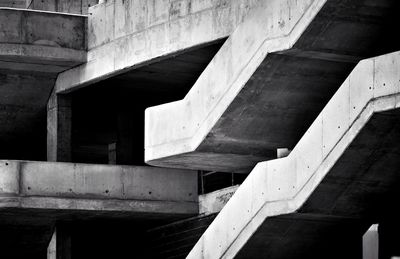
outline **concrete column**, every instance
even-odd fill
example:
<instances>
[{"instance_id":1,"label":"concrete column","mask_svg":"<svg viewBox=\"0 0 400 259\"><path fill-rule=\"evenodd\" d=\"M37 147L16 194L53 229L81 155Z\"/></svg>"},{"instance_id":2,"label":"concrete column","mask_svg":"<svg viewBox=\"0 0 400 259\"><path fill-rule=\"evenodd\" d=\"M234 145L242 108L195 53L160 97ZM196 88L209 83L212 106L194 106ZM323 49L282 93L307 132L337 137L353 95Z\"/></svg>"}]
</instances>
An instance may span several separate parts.
<instances>
[{"instance_id":1,"label":"concrete column","mask_svg":"<svg viewBox=\"0 0 400 259\"><path fill-rule=\"evenodd\" d=\"M363 259L379 259L379 243L378 224L373 224L364 235L362 239L363 239Z\"/></svg>"},{"instance_id":2,"label":"concrete column","mask_svg":"<svg viewBox=\"0 0 400 259\"><path fill-rule=\"evenodd\" d=\"M71 232L70 228L62 225L58 225L55 229L52 237L47 249L47 259L71 259L72 257L71 248Z\"/></svg>"},{"instance_id":3,"label":"concrete column","mask_svg":"<svg viewBox=\"0 0 400 259\"><path fill-rule=\"evenodd\" d=\"M47 161L71 162L71 137L72 133L71 122L72 117L71 106L71 100L70 96L66 95L58 95L53 92L48 102L47 109Z\"/></svg>"}]
</instances>

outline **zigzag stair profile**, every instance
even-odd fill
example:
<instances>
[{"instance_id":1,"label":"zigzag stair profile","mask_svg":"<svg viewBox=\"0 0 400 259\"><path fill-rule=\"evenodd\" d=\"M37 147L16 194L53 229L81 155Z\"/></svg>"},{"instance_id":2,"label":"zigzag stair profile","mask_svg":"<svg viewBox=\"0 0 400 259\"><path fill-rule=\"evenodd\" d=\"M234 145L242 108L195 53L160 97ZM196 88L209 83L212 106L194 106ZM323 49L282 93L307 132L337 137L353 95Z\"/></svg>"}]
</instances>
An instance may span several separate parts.
<instances>
[{"instance_id":1,"label":"zigzag stair profile","mask_svg":"<svg viewBox=\"0 0 400 259\"><path fill-rule=\"evenodd\" d=\"M400 90L400 51L374 58L364 60L357 65L288 156L284 158L258 163L247 178L200 239L190 253L187 258L353 258L361 251L360 247L354 245L371 224L377 222L382 215L390 210L389 206L395 202L398 192L400 160Z\"/></svg>"},{"instance_id":2,"label":"zigzag stair profile","mask_svg":"<svg viewBox=\"0 0 400 259\"><path fill-rule=\"evenodd\" d=\"M287 1L272 0L258 2L258 6L249 11L245 19L230 36L183 100L146 109L145 136L145 158L147 163L157 166L228 172L241 172L248 173L258 162L276 158L276 148L293 148L341 84L360 60L395 51L399 42L389 28L399 10L399 3L391 0L375 2L358 0L354 1L342 0L319 0Z\"/></svg>"}]
</instances>

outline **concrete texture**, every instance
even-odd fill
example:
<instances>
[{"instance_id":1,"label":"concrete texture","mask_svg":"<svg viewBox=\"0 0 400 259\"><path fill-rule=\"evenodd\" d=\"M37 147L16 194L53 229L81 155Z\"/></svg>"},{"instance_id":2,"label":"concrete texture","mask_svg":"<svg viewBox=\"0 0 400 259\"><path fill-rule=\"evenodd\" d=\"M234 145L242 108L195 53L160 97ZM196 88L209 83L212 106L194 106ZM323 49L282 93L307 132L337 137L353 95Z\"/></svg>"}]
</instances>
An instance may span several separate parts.
<instances>
[{"instance_id":1,"label":"concrete texture","mask_svg":"<svg viewBox=\"0 0 400 259\"><path fill-rule=\"evenodd\" d=\"M0 8L0 58L0 101L1 105L0 118L0 158L39 160L45 160L45 134L46 122L45 118L46 104L54 85L57 73L73 67L86 61L86 26L87 18L83 16L17 9L5 8Z\"/></svg>"},{"instance_id":2,"label":"concrete texture","mask_svg":"<svg viewBox=\"0 0 400 259\"><path fill-rule=\"evenodd\" d=\"M158 166L248 173L257 162L276 158L276 148L293 148L315 118L360 59L396 50L396 39L388 29L395 19L399 6L393 1L376 2L331 0L323 1L296 2L265 1L260 8L251 12L243 22L228 39L183 100L150 108L146 112L146 162Z\"/></svg>"},{"instance_id":3,"label":"concrete texture","mask_svg":"<svg viewBox=\"0 0 400 259\"><path fill-rule=\"evenodd\" d=\"M0 8L0 23L4 25L1 29L0 34L0 69L53 73L58 73L82 63L86 61L86 38L85 34L86 30L86 17L82 16L62 14L16 9L12 9Z\"/></svg>"},{"instance_id":4,"label":"concrete texture","mask_svg":"<svg viewBox=\"0 0 400 259\"><path fill-rule=\"evenodd\" d=\"M53 91L49 99L47 106L47 161L56 162L72 162L72 121L71 96L57 95Z\"/></svg>"},{"instance_id":5,"label":"concrete texture","mask_svg":"<svg viewBox=\"0 0 400 259\"><path fill-rule=\"evenodd\" d=\"M378 224L373 224L367 231L363 236L363 259L379 259L379 241Z\"/></svg>"},{"instance_id":6,"label":"concrete texture","mask_svg":"<svg viewBox=\"0 0 400 259\"><path fill-rule=\"evenodd\" d=\"M89 50L87 63L65 72L59 75L56 85L57 93L71 91L78 88L150 63L158 61L170 55L219 40L229 36L237 25L242 22L246 14L256 1L250 0L215 1L191 0L169 1L162 0L158 1L128 0L130 1L112 0L114 1L105 1L89 9L88 33L88 44Z\"/></svg>"},{"instance_id":7,"label":"concrete texture","mask_svg":"<svg viewBox=\"0 0 400 259\"><path fill-rule=\"evenodd\" d=\"M0 7L20 8L26 8L29 1L30 0L1 0L0 3Z\"/></svg>"},{"instance_id":8,"label":"concrete texture","mask_svg":"<svg viewBox=\"0 0 400 259\"><path fill-rule=\"evenodd\" d=\"M29 1L27 8L37 10L38 10L67 13L80 14L88 14L88 9L92 6L96 5L98 2L98 0L26 0Z\"/></svg>"},{"instance_id":9,"label":"concrete texture","mask_svg":"<svg viewBox=\"0 0 400 259\"><path fill-rule=\"evenodd\" d=\"M65 210L72 214L76 211L111 211L124 213L128 212L142 214L183 214L192 215L198 213L197 194L197 174L192 172L144 167L109 166L61 163L13 161L2 161L0 167L1 178L0 185L1 194L0 205L2 210L9 209Z\"/></svg>"},{"instance_id":10,"label":"concrete texture","mask_svg":"<svg viewBox=\"0 0 400 259\"><path fill-rule=\"evenodd\" d=\"M199 213L202 214L209 215L207 214L212 214L220 212L234 194L238 188L239 186L240 185L237 185L233 186L222 189L209 193L201 195L199 195Z\"/></svg>"},{"instance_id":11,"label":"concrete texture","mask_svg":"<svg viewBox=\"0 0 400 259\"><path fill-rule=\"evenodd\" d=\"M324 240L316 234L302 240L302 229L315 229L319 233L332 233L339 227L346 231L346 241L359 239L372 223L377 221L381 215L389 211L387 206L396 200L396 187L400 181L397 172L400 161L398 155L399 125L398 121L400 101L400 51L360 62L338 90L295 147L288 157L260 163L253 170L210 226L188 256L188 258L250 258L255 255L271 258L292 258L307 253L310 240ZM337 258L338 252L326 254L326 250L322 249L312 255L319 259L323 250L325 258ZM265 237L271 227L281 234L277 236L272 235L272 239L260 239L260 235ZM276 221L281 219L289 221L278 228ZM315 223L312 228L303 224L310 221ZM321 224L338 220L337 224ZM269 242L275 242L273 247L265 245ZM289 227L292 231L286 231L284 226Z\"/></svg>"}]
</instances>

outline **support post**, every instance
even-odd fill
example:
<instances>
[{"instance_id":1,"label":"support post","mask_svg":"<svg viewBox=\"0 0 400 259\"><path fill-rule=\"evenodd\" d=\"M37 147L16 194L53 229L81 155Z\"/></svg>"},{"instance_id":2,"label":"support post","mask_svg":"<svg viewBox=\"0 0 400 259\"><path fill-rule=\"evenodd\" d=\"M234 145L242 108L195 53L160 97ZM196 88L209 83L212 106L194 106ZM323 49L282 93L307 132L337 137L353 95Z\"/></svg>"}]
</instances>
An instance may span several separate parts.
<instances>
[{"instance_id":1,"label":"support post","mask_svg":"<svg viewBox=\"0 0 400 259\"><path fill-rule=\"evenodd\" d=\"M72 257L71 248L71 232L69 228L67 227L61 226L57 226L55 229L50 242L47 249L47 259L71 259Z\"/></svg>"},{"instance_id":2,"label":"support post","mask_svg":"<svg viewBox=\"0 0 400 259\"><path fill-rule=\"evenodd\" d=\"M71 140L72 130L71 125L72 123L71 100L70 96L66 95L58 95L53 91L49 99L47 107L47 160L50 161L67 162L71 162Z\"/></svg>"},{"instance_id":3,"label":"support post","mask_svg":"<svg viewBox=\"0 0 400 259\"><path fill-rule=\"evenodd\" d=\"M378 224L373 224L362 237L363 241L363 259L379 259L379 243Z\"/></svg>"}]
</instances>

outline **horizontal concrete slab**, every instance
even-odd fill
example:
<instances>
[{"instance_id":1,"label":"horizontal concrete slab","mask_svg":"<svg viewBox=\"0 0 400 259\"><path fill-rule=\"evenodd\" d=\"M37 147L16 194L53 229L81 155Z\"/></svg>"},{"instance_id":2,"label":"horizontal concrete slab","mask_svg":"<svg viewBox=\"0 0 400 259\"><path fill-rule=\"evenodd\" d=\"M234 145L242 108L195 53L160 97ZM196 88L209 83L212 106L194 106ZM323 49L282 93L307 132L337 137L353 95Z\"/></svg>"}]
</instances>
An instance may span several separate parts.
<instances>
[{"instance_id":1,"label":"horizontal concrete slab","mask_svg":"<svg viewBox=\"0 0 400 259\"><path fill-rule=\"evenodd\" d=\"M82 63L86 61L86 27L87 17L80 15L73 15L49 12L26 10L27 9L0 8L0 23L4 25L0 28L0 69L6 69L53 73L58 73Z\"/></svg>"},{"instance_id":2,"label":"horizontal concrete slab","mask_svg":"<svg viewBox=\"0 0 400 259\"><path fill-rule=\"evenodd\" d=\"M245 181L222 210L190 253L188 258L233 258L247 245L251 246L251 239L258 229L283 226L274 223L275 216L300 213L314 213L329 217L338 217L374 220L362 205L385 203L389 195L400 180L395 174L398 170L398 152L399 126L398 119L400 103L400 51L360 62L339 89L290 154L284 158L258 163ZM339 173L336 183L342 180L335 188L319 190L322 182ZM258 247L257 254L271 255L272 248L262 242L263 246ZM364 157L355 158L353 146L369 150ZM343 163L343 158L349 151L354 153L350 163ZM355 164L368 164L367 170L350 167ZM360 236L371 223L364 226L358 225ZM387 155L383 155L383 146L382 141L388 145ZM288 246L291 239L289 235L282 248ZM378 168L385 165L390 165L385 172ZM270 258L282 256L284 250ZM352 175L347 180L346 174ZM241 257L246 259L246 252ZM380 195L374 196L378 190ZM285 229L280 229L285 233ZM341 167L337 168L338 163Z\"/></svg>"},{"instance_id":3,"label":"horizontal concrete slab","mask_svg":"<svg viewBox=\"0 0 400 259\"><path fill-rule=\"evenodd\" d=\"M247 13L257 1L253 0L214 1L208 0L156 1L111 1L103 1L103 2L89 9L88 32L88 44L89 50L87 63L65 72L59 75L56 85L57 93L72 91L81 87L156 61L175 53L222 39L230 35L235 28L244 18Z\"/></svg>"},{"instance_id":4,"label":"horizontal concrete slab","mask_svg":"<svg viewBox=\"0 0 400 259\"><path fill-rule=\"evenodd\" d=\"M88 212L109 211L158 214L186 214L191 215L198 214L197 173L192 171L162 169L147 167L114 166L65 163L14 161L2 160L0 164L0 189L1 193L0 204L1 209L28 209L84 211Z\"/></svg>"}]
</instances>

